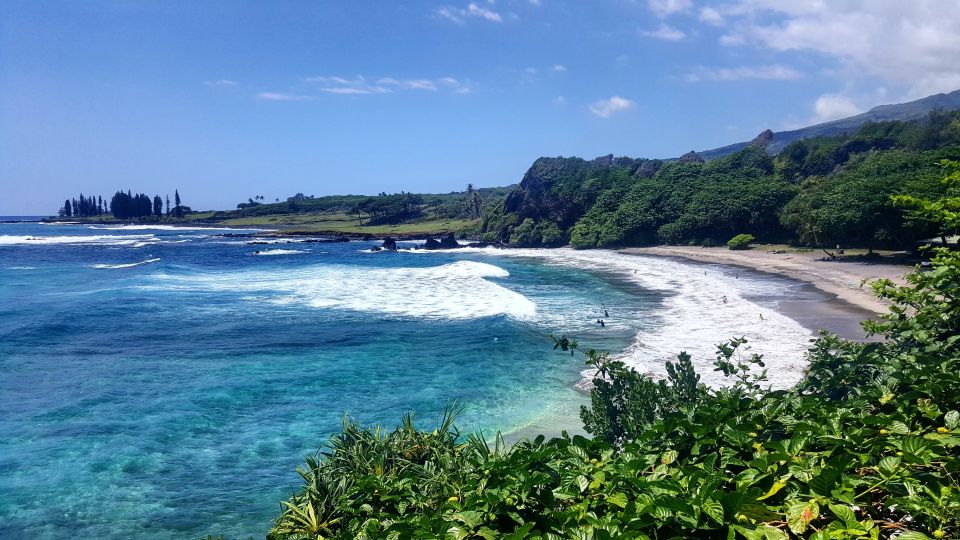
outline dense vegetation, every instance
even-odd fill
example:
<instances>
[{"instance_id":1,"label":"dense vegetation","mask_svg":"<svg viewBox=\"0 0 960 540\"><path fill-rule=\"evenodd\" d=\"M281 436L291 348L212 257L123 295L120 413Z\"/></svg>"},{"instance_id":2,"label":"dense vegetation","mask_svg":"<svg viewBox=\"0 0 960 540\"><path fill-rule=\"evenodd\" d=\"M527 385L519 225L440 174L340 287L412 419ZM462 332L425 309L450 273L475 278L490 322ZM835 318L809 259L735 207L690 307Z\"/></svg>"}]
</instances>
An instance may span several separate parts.
<instances>
[{"instance_id":1,"label":"dense vegetation","mask_svg":"<svg viewBox=\"0 0 960 540\"><path fill-rule=\"evenodd\" d=\"M702 384L685 353L668 366L667 380L655 381L594 350L584 351L588 364L597 370L590 405L580 413L591 438L565 436L548 440L541 437L509 447L498 437L491 446L480 436L461 437L448 413L434 431L418 431L409 417L391 433L350 424L300 470L305 485L284 504L269 537L273 539L368 538L584 538L871 539L896 537L902 539L960 538L960 253L938 249L930 271L912 273L904 287L882 280L873 285L878 295L894 303L888 315L866 327L884 341L860 344L822 333L809 352L810 367L803 381L789 390L767 391L763 358L745 353L743 338L719 345L715 367L731 381L726 388L712 389ZM960 172L948 176L947 198L902 200L912 217L932 221L939 228L956 227L960 199ZM557 338L554 347L573 354L581 350L574 340Z\"/></svg>"},{"instance_id":2,"label":"dense vegetation","mask_svg":"<svg viewBox=\"0 0 960 540\"><path fill-rule=\"evenodd\" d=\"M158 219L164 216L164 203L159 194L152 198L143 193L134 195L129 189L126 193L119 189L108 202L101 197L85 197L81 194L79 199L67 199L59 211L59 216L68 218L75 217L100 217L109 214L118 219L135 219L154 218ZM169 195L166 200L166 215L181 218L191 211L190 207L182 206L178 190L175 190L175 206L171 209Z\"/></svg>"},{"instance_id":3,"label":"dense vegetation","mask_svg":"<svg viewBox=\"0 0 960 540\"><path fill-rule=\"evenodd\" d=\"M394 224L432 218L452 218L479 219L487 206L494 207L501 204L513 187L495 188L475 188L469 183L465 191L442 194L418 194L403 192L393 194L381 193L375 196L355 195L313 196L299 193L282 201L271 203L258 202L262 197L251 198L245 203L240 203L237 210L225 212L215 212L207 219L214 221L249 217L306 214L339 214L356 217L360 225Z\"/></svg>"},{"instance_id":4,"label":"dense vegetation","mask_svg":"<svg viewBox=\"0 0 960 540\"><path fill-rule=\"evenodd\" d=\"M893 204L890 195L935 197L943 193L937 161L960 158L960 112L937 113L919 122L880 122L863 125L855 134L795 141L776 156L767 155L768 138L758 138L756 143L726 157L706 162L693 153L673 161L604 157L591 161L574 158L540 158L505 202L486 213L481 233L484 240L531 246L570 243L577 247L606 247L660 243L718 245L738 234L751 234L761 241L789 241L811 245L904 246L935 233L927 221L906 219L904 211Z\"/></svg>"}]
</instances>

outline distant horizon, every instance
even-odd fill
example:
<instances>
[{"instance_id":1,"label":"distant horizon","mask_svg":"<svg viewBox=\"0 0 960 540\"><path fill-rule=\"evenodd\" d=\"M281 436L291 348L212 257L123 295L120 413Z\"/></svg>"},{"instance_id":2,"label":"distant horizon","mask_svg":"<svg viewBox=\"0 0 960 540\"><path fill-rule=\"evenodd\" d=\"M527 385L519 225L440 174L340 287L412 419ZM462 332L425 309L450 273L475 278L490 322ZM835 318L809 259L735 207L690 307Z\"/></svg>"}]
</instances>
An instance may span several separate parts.
<instances>
[{"instance_id":1,"label":"distant horizon","mask_svg":"<svg viewBox=\"0 0 960 540\"><path fill-rule=\"evenodd\" d=\"M765 129L783 131L859 114L879 104L901 103L960 88L960 0L827 5L791 0L775 3L740 0L605 0L587 5L563 0L425 0L385 5L375 2L293 2L277 5L243 1L221 6L100 0L82 3L11 0L0 4L0 182L8 189L0 202L0 215L51 215L64 198L93 193L107 197L119 188L163 196L177 188L191 208L228 210L258 194L271 201L297 194L450 193L466 186L501 187L518 182L533 160L541 156L619 156L665 158L750 140Z\"/></svg>"}]
</instances>

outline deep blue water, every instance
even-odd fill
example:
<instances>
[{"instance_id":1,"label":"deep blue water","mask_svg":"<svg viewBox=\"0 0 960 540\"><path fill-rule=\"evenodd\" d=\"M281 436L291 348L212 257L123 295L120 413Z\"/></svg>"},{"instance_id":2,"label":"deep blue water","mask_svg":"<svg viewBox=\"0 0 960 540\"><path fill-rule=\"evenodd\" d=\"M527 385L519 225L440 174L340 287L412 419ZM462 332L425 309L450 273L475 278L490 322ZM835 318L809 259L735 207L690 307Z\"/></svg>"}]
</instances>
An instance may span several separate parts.
<instances>
[{"instance_id":1,"label":"deep blue water","mask_svg":"<svg viewBox=\"0 0 960 540\"><path fill-rule=\"evenodd\" d=\"M394 426L404 412L414 412L424 427L430 427L453 399L466 407L457 424L465 431L555 429L573 416L585 397L573 387L581 378L582 360L552 351L548 334L568 332L596 347L622 352L633 342L638 330L655 331L664 293L629 284L587 264L546 264L538 258L462 252L432 253L368 253L374 242L251 244L254 238L224 236L245 231L136 229L27 223L0 225L0 538L189 538L212 534L263 537L280 504L299 485L294 469L338 429L345 413L362 422ZM594 324L603 303L613 312L605 329Z\"/></svg>"}]
</instances>

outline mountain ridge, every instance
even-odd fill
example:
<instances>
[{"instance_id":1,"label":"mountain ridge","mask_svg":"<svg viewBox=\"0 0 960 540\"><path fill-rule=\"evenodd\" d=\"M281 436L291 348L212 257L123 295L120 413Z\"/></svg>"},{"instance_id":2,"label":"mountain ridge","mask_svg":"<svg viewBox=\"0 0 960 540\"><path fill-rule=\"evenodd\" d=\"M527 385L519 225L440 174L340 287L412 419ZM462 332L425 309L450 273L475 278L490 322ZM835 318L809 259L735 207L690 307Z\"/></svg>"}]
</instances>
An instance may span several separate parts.
<instances>
[{"instance_id":1,"label":"mountain ridge","mask_svg":"<svg viewBox=\"0 0 960 540\"><path fill-rule=\"evenodd\" d=\"M792 130L773 132L769 129L760 134L767 141L763 146L769 154L775 155L793 141L823 136L834 136L854 132L866 123L896 120L903 121L919 120L936 110L948 111L960 109L960 89L951 92L935 94L909 102L902 103L878 105L861 114ZM706 160L717 159L731 154L758 142L759 136L752 141L741 142L696 152L697 155Z\"/></svg>"}]
</instances>

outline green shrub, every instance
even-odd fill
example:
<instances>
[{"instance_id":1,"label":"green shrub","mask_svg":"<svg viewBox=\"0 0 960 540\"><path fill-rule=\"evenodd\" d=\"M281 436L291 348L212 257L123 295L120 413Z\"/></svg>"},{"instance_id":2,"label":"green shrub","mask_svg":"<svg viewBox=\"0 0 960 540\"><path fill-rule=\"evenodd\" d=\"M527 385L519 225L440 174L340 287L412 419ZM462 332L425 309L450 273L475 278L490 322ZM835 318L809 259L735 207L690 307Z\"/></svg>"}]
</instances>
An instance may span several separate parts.
<instances>
[{"instance_id":1,"label":"green shrub","mask_svg":"<svg viewBox=\"0 0 960 540\"><path fill-rule=\"evenodd\" d=\"M728 248L732 250L745 250L750 248L750 244L755 240L754 236L749 234L738 234L732 238L727 242Z\"/></svg>"}]
</instances>

